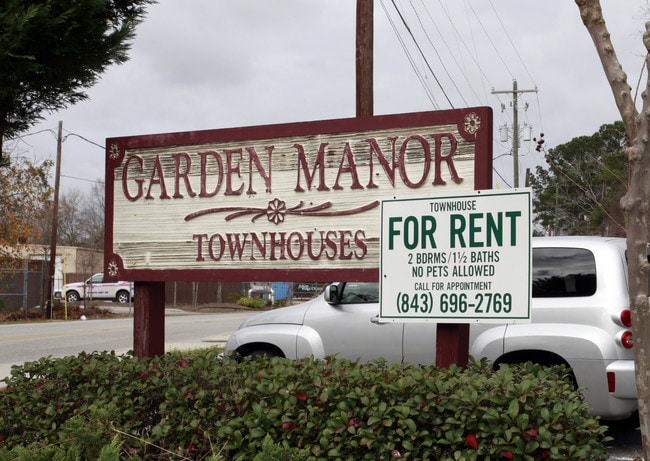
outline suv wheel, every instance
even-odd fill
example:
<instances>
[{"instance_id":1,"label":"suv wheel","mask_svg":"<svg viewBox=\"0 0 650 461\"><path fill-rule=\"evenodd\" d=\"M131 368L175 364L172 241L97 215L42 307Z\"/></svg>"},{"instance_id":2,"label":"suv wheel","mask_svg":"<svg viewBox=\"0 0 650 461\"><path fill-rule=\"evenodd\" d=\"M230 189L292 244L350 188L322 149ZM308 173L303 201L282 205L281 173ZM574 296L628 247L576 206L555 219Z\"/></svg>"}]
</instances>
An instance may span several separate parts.
<instances>
[{"instance_id":1,"label":"suv wheel","mask_svg":"<svg viewBox=\"0 0 650 461\"><path fill-rule=\"evenodd\" d=\"M68 302L76 302L80 301L80 297L78 293L75 291L70 291L66 293L66 298Z\"/></svg>"}]
</instances>

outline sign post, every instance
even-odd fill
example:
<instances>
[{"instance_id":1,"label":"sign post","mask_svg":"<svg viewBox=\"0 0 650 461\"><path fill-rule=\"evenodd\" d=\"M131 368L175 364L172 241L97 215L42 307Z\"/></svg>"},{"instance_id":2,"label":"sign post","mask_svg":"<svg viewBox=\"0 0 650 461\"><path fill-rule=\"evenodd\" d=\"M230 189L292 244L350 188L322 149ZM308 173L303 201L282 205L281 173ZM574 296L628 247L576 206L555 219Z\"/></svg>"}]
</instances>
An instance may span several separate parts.
<instances>
[{"instance_id":1,"label":"sign post","mask_svg":"<svg viewBox=\"0 0 650 461\"><path fill-rule=\"evenodd\" d=\"M451 324L438 329L437 346L437 364L444 367L448 356L455 363L466 364L469 323L509 323L530 321L531 225L531 193L529 189L505 191L488 190L430 197L384 199L381 204L380 320L387 322L435 322L440 325Z\"/></svg>"}]
</instances>

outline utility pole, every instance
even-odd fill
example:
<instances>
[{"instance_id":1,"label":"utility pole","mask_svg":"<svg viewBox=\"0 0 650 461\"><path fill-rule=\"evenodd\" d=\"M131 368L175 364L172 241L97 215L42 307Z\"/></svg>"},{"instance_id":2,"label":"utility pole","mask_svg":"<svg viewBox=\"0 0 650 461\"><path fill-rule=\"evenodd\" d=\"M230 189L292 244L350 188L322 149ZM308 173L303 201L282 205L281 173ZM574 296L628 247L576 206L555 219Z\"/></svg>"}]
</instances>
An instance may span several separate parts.
<instances>
[{"instance_id":1,"label":"utility pole","mask_svg":"<svg viewBox=\"0 0 650 461\"><path fill-rule=\"evenodd\" d=\"M514 186L515 188L519 187L519 159L518 159L519 143L518 108L518 97L519 93L533 92L537 93L537 88L530 90L519 90L517 86L517 81L513 79L513 90L506 90L498 91L492 90L492 94L512 94L513 122L513 157L514 179Z\"/></svg>"},{"instance_id":2,"label":"utility pole","mask_svg":"<svg viewBox=\"0 0 650 461\"><path fill-rule=\"evenodd\" d=\"M61 157L62 151L62 126L63 122L59 121L58 127L57 144L57 150L55 180L51 235L50 254L49 266L47 280L47 292L48 294L46 302L47 307L46 318L51 319L52 315L53 282L54 280L56 253L58 214L58 209L60 182Z\"/></svg>"},{"instance_id":3,"label":"utility pole","mask_svg":"<svg viewBox=\"0 0 650 461\"><path fill-rule=\"evenodd\" d=\"M356 117L373 116L373 45L374 25L373 27L374 0L357 0L356 33Z\"/></svg>"}]
</instances>

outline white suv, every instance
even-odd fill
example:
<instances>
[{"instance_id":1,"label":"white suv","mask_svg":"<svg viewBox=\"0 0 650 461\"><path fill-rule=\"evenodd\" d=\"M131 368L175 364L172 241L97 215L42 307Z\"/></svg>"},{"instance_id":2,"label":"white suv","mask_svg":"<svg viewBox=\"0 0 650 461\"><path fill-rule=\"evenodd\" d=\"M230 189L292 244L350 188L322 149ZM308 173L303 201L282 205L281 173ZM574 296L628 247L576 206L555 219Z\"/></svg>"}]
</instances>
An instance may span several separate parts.
<instances>
[{"instance_id":1,"label":"white suv","mask_svg":"<svg viewBox=\"0 0 650 461\"><path fill-rule=\"evenodd\" d=\"M103 282L103 273L97 273L84 282L66 284L62 290L68 302L75 302L84 299L107 300L116 301L120 303L128 303L133 297L133 283L124 281L112 282Z\"/></svg>"},{"instance_id":2,"label":"white suv","mask_svg":"<svg viewBox=\"0 0 650 461\"><path fill-rule=\"evenodd\" d=\"M476 358L486 357L496 364L529 361L545 364L566 364L572 371L576 384L581 388L593 414L611 420L634 419L637 407L627 276L625 239L596 237L550 237L533 239L533 258L531 324L472 324L470 328L470 354ZM330 355L365 361L381 357L389 361L428 364L435 362L436 326L430 323L379 323L378 287L377 283L341 282L329 286L322 295L306 303L263 313L246 320L227 342L226 351L245 355L276 355L294 359L307 356L324 357Z\"/></svg>"}]
</instances>

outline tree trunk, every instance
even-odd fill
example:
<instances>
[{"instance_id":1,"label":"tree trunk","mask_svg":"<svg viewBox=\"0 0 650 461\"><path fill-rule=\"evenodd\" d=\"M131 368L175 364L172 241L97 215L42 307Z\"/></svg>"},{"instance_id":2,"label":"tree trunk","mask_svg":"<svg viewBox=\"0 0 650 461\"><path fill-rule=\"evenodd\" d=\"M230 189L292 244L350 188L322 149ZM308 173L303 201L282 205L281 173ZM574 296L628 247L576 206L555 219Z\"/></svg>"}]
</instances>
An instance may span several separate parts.
<instances>
[{"instance_id":1,"label":"tree trunk","mask_svg":"<svg viewBox=\"0 0 650 461\"><path fill-rule=\"evenodd\" d=\"M625 126L630 146L625 149L629 162L630 174L628 191L621 201L626 220L628 260L630 308L632 312L632 326L636 372L636 382L643 450L645 459L650 459L650 441L648 435L650 428L650 415L649 411L650 397L650 357L648 353L650 346L648 287L648 267L647 246L649 241L648 224L648 216L650 192L650 120L650 104L647 93L650 83L650 73L648 84L643 94L643 106L641 112L637 112L625 74L618 60L603 18L599 0L575 0L579 8L583 22L593 40ZM643 39L646 48L650 54L650 23L647 23ZM646 66L650 72L650 55L646 55Z\"/></svg>"},{"instance_id":2,"label":"tree trunk","mask_svg":"<svg viewBox=\"0 0 650 461\"><path fill-rule=\"evenodd\" d=\"M650 399L650 368L648 350L650 343L648 288L648 260L647 256L648 228L647 218L648 212L648 198L650 194L650 179L648 175L650 160L650 146L642 141L637 141L633 147L627 149L630 153L630 187L628 193L621 201L626 216L629 282L629 293L632 316L632 325L636 374L636 382L643 448L645 459L650 459L650 442L648 436L648 432L650 428L650 413L649 409ZM648 119L644 116L641 124L642 128L639 132L648 132ZM642 144L643 150L637 144ZM631 160L635 157L634 164Z\"/></svg>"},{"instance_id":3,"label":"tree trunk","mask_svg":"<svg viewBox=\"0 0 650 461\"><path fill-rule=\"evenodd\" d=\"M628 192L620 202L625 213L627 228L627 238L630 304L632 312L632 325L636 374L636 382L643 448L645 459L650 459L650 441L649 437L650 425L650 357L649 353L650 343L650 309L648 297L648 244L650 240L648 230L648 222L650 191L650 146L648 142L650 131L648 85L643 93L643 109L636 119L637 135L632 142L632 146L626 149L630 166L630 182ZM644 35L644 44L650 53L650 23L647 23ZM646 55L646 66L650 72L650 58ZM648 83L650 86L650 73Z\"/></svg>"},{"instance_id":4,"label":"tree trunk","mask_svg":"<svg viewBox=\"0 0 650 461\"><path fill-rule=\"evenodd\" d=\"M5 120L6 114L0 112L0 165L2 165L4 156L3 148L4 144L3 143L5 132Z\"/></svg>"}]
</instances>

